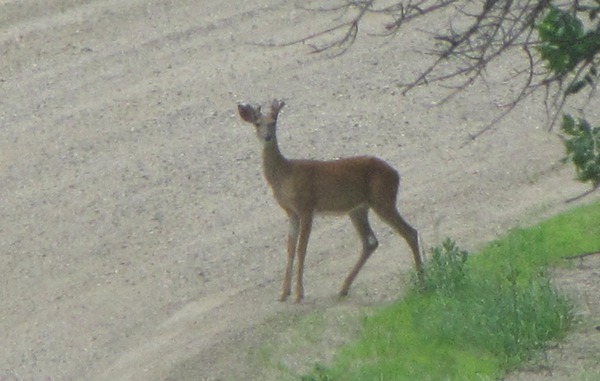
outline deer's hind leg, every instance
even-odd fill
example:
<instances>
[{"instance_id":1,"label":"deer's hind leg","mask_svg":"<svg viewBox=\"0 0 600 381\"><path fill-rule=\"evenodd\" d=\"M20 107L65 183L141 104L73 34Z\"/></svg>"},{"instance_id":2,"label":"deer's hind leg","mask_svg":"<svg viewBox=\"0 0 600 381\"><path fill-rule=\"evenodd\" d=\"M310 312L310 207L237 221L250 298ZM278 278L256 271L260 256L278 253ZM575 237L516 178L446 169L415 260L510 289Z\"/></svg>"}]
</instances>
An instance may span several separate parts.
<instances>
[{"instance_id":1,"label":"deer's hind leg","mask_svg":"<svg viewBox=\"0 0 600 381\"><path fill-rule=\"evenodd\" d=\"M381 219L387 223L399 233L406 241L410 247L412 252L418 277L420 282L423 282L423 261L421 251L419 234L418 231L405 221L396 208L394 204L390 203L390 205L373 207L375 211Z\"/></svg>"},{"instance_id":2,"label":"deer's hind leg","mask_svg":"<svg viewBox=\"0 0 600 381\"><path fill-rule=\"evenodd\" d=\"M340 292L340 296L346 296L353 281L370 256L376 249L378 246L378 242L375 235L370 226L368 219L368 214L369 208L365 206L354 210L349 213L350 218L360 237L362 245L362 250L359 258L355 265L346 279Z\"/></svg>"}]
</instances>

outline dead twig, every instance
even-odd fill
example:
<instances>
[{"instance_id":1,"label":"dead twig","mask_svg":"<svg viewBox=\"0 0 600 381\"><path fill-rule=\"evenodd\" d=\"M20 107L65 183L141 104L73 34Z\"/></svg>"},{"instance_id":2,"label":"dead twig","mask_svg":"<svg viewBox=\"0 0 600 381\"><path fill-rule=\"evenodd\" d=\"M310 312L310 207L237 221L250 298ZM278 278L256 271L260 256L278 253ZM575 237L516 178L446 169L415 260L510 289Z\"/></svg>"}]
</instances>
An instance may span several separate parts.
<instances>
[{"instance_id":1,"label":"dead twig","mask_svg":"<svg viewBox=\"0 0 600 381\"><path fill-rule=\"evenodd\" d=\"M597 184L591 189L579 195L569 199L564 202L566 203L570 203L581 199L593 193L600 188L600 183L598 184Z\"/></svg>"},{"instance_id":2,"label":"dead twig","mask_svg":"<svg viewBox=\"0 0 600 381\"><path fill-rule=\"evenodd\" d=\"M596 252L593 252L583 253L567 257L564 258L570 260L574 259L578 259L590 256L599 255L600 255L600 251Z\"/></svg>"}]
</instances>

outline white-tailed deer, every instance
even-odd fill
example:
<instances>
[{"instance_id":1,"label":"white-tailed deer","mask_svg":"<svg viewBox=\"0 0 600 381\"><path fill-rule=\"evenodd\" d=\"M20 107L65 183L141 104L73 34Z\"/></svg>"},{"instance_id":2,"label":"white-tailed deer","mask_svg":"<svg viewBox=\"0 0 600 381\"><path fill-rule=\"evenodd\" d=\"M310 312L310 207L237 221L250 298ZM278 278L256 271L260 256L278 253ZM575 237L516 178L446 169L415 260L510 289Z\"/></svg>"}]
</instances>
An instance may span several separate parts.
<instances>
[{"instance_id":1,"label":"white-tailed deer","mask_svg":"<svg viewBox=\"0 0 600 381\"><path fill-rule=\"evenodd\" d=\"M303 270L306 252L314 214L323 212L348 213L361 239L363 248L359 259L347 277L340 292L341 297L347 295L352 282L369 257L378 246L378 242L370 226L368 219L368 209L373 209L380 218L391 226L406 240L412 251L420 280L422 275L422 258L418 232L403 219L395 207L399 183L399 175L396 170L382 160L375 157L364 156L328 161L304 160L288 160L281 153L278 146L276 134L276 126L278 115L284 105L283 101L273 100L268 114L262 114L260 106L256 107L245 104L238 104L238 111L241 118L255 126L257 135L263 146L263 164L264 174L273 191L275 199L286 212L289 218L288 257L281 301L285 301L291 292L291 282L294 260L297 252L298 262L296 285L296 303L303 299Z\"/></svg>"}]
</instances>

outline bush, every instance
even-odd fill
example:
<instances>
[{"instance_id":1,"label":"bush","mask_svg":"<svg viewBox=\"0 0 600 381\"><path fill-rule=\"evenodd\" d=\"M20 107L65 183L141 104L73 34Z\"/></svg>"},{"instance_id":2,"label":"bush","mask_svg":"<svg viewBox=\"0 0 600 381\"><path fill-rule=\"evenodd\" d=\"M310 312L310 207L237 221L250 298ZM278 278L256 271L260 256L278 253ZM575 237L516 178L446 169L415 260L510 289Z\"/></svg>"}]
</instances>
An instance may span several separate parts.
<instances>
[{"instance_id":1,"label":"bush","mask_svg":"<svg viewBox=\"0 0 600 381\"><path fill-rule=\"evenodd\" d=\"M441 247L436 247L431 250L431 259L425 264L424 279L424 288L426 292L438 292L444 294L450 294L463 287L466 281L465 266L468 256L467 252L458 248L453 240L448 238L443 242Z\"/></svg>"},{"instance_id":2,"label":"bush","mask_svg":"<svg viewBox=\"0 0 600 381\"><path fill-rule=\"evenodd\" d=\"M470 257L468 252L459 248L453 240L447 238L442 245L431 249L432 257L426 264L424 289L415 279L413 290L403 301L386 307L374 315L366 318L362 337L357 343L346 348L338 354L335 367L329 368L317 366L312 374L304 377L305 381L362 381L387 379L400 380L492 380L502 376L505 371L515 367L549 342L561 338L572 322L572 307L568 300L556 291L546 273L538 266L522 266L517 259L528 254L493 250L478 256ZM531 240L530 236L517 234L514 242L504 247L516 248ZM495 246L499 250L502 245Z\"/></svg>"},{"instance_id":3,"label":"bush","mask_svg":"<svg viewBox=\"0 0 600 381\"><path fill-rule=\"evenodd\" d=\"M533 351L542 347L548 340L561 337L572 322L572 307L567 298L557 292L546 273L540 269L536 272L522 271L512 262L514 258L510 255L492 258L496 265L492 267L482 261L468 262L469 254L458 247L454 241L446 239L441 246L432 249L432 257L425 268L425 284L427 303L415 311L415 321L421 322L419 328L428 340L470 348L475 348L479 351L491 354L499 359L503 367L510 368L527 358Z\"/></svg>"}]
</instances>

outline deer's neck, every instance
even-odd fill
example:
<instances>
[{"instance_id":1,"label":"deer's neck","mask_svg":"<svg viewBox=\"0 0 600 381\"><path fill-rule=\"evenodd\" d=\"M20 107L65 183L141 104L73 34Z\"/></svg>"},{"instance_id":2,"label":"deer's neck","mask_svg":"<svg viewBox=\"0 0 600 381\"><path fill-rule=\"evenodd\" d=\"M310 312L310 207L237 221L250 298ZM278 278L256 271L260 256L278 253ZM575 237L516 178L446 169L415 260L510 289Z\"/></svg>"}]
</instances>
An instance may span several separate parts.
<instances>
[{"instance_id":1,"label":"deer's neck","mask_svg":"<svg viewBox=\"0 0 600 381\"><path fill-rule=\"evenodd\" d=\"M264 175L271 186L273 186L279 182L287 173L290 167L290 162L281 153L278 146L276 137L274 137L269 141L264 143L263 152L263 161Z\"/></svg>"}]
</instances>

